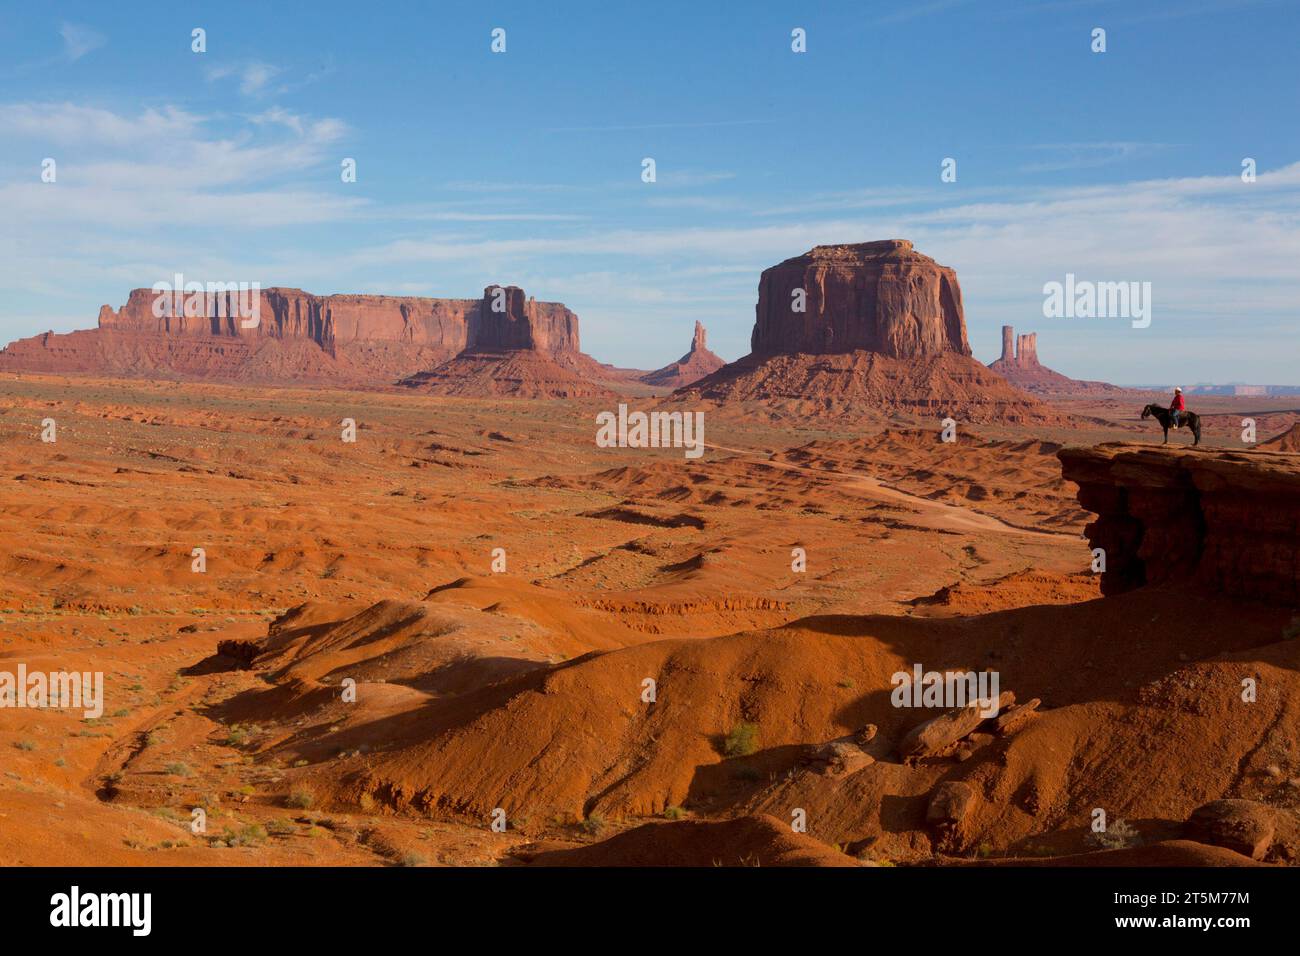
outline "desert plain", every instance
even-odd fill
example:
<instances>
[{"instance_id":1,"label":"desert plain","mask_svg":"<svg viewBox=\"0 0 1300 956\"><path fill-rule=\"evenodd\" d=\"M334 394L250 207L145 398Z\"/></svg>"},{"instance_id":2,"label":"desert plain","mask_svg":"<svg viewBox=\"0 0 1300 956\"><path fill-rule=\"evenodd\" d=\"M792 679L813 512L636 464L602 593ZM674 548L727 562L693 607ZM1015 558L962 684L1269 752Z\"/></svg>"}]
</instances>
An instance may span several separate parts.
<instances>
[{"instance_id":1,"label":"desert plain","mask_svg":"<svg viewBox=\"0 0 1300 956\"><path fill-rule=\"evenodd\" d=\"M1295 451L1242 449L1239 419L1253 415L1264 439L1300 422L1294 400L1202 398L1203 449L1166 451L1130 396L1056 399L1061 422L960 424L949 442L937 418L894 411L820 418L745 401L706 405L705 453L692 460L678 448L599 448L592 439L609 397L524 399L4 372L0 386L0 663L104 673L103 716L51 709L0 710L0 863L7 865L995 865L1000 863L1223 864L1295 863L1300 783L1299 647L1290 606L1216 588L1153 583L1103 597L1085 528L1092 519L1056 453L1113 441L1154 456L1292 459ZM891 673L925 669L995 670L1016 704L956 738L911 747L908 731L946 711L891 706ZM667 400L641 391L617 400L650 408ZM1241 703L1242 677L1255 678L1259 699ZM57 441L41 441L44 420L57 423ZM1096 834L1096 809L1110 818L1110 833Z\"/></svg>"}]
</instances>

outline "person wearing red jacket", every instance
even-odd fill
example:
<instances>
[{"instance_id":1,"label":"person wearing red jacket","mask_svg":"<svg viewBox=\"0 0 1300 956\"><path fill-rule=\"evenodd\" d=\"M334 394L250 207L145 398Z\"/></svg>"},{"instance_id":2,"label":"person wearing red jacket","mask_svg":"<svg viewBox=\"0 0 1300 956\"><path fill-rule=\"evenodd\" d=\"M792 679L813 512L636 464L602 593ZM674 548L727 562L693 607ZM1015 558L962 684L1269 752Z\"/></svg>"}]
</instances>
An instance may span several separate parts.
<instances>
[{"instance_id":1,"label":"person wearing red jacket","mask_svg":"<svg viewBox=\"0 0 1300 956\"><path fill-rule=\"evenodd\" d=\"M1172 423L1175 428L1180 427L1180 420L1186 407L1181 387L1175 387L1174 394L1170 407Z\"/></svg>"}]
</instances>

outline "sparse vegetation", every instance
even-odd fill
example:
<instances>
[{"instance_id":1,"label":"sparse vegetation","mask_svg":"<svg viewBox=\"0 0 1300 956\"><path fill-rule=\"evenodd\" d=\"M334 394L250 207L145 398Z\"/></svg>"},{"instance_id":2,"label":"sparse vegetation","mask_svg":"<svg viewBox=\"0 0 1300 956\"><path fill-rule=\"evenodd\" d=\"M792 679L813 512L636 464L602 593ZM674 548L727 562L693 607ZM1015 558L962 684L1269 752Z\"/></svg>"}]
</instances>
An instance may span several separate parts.
<instances>
[{"instance_id":1,"label":"sparse vegetation","mask_svg":"<svg viewBox=\"0 0 1300 956\"><path fill-rule=\"evenodd\" d=\"M592 814L582 821L580 827L584 833L593 836L599 836L607 829L607 822L604 817L598 814Z\"/></svg>"},{"instance_id":2,"label":"sparse vegetation","mask_svg":"<svg viewBox=\"0 0 1300 956\"><path fill-rule=\"evenodd\" d=\"M36 745L33 741L24 739L14 742L13 746L19 750L28 751L33 751L37 749Z\"/></svg>"},{"instance_id":3,"label":"sparse vegetation","mask_svg":"<svg viewBox=\"0 0 1300 956\"><path fill-rule=\"evenodd\" d=\"M231 847L249 847L261 845L267 840L268 834L266 828L259 824L249 824L242 827L237 831L231 828L225 828L219 842Z\"/></svg>"},{"instance_id":4,"label":"sparse vegetation","mask_svg":"<svg viewBox=\"0 0 1300 956\"><path fill-rule=\"evenodd\" d=\"M315 804L315 795L309 790L305 788L295 788L286 799L286 803L289 807L301 809L309 809Z\"/></svg>"},{"instance_id":5,"label":"sparse vegetation","mask_svg":"<svg viewBox=\"0 0 1300 956\"><path fill-rule=\"evenodd\" d=\"M741 722L736 725L726 737L723 750L725 756L729 758L753 755L758 749L758 727L755 723Z\"/></svg>"},{"instance_id":6,"label":"sparse vegetation","mask_svg":"<svg viewBox=\"0 0 1300 956\"><path fill-rule=\"evenodd\" d=\"M679 806L669 806L663 812L663 816L670 820L677 820L684 819L688 815L686 810Z\"/></svg>"},{"instance_id":7,"label":"sparse vegetation","mask_svg":"<svg viewBox=\"0 0 1300 956\"><path fill-rule=\"evenodd\" d=\"M1090 833L1087 840L1091 845L1107 850L1120 849L1138 845L1141 841L1138 831L1123 819L1116 819L1104 831Z\"/></svg>"},{"instance_id":8,"label":"sparse vegetation","mask_svg":"<svg viewBox=\"0 0 1300 956\"><path fill-rule=\"evenodd\" d=\"M165 765L164 772L169 774L182 777L187 777L192 776L192 771L188 765L182 762L173 762Z\"/></svg>"}]
</instances>

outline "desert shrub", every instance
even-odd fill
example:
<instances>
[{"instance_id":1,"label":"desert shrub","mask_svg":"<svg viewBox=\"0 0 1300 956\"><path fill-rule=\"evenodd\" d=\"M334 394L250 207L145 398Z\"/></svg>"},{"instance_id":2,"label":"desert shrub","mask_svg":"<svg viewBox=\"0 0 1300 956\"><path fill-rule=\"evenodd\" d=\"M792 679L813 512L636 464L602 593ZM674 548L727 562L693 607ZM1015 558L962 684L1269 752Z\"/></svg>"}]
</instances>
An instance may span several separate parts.
<instances>
[{"instance_id":1,"label":"desert shrub","mask_svg":"<svg viewBox=\"0 0 1300 956\"><path fill-rule=\"evenodd\" d=\"M1104 849L1120 849L1137 845L1141 842L1138 831L1123 819L1117 819L1102 832L1094 832L1089 834L1088 841L1091 845Z\"/></svg>"},{"instance_id":2,"label":"desert shrub","mask_svg":"<svg viewBox=\"0 0 1300 956\"><path fill-rule=\"evenodd\" d=\"M188 777L192 775L192 770L184 762L174 762L166 765L164 771L169 774L184 777Z\"/></svg>"},{"instance_id":3,"label":"desert shrub","mask_svg":"<svg viewBox=\"0 0 1300 956\"><path fill-rule=\"evenodd\" d=\"M294 808L305 809L311 808L315 802L315 796L311 791L305 788L296 788L289 795L286 800L287 805Z\"/></svg>"},{"instance_id":4,"label":"desert shrub","mask_svg":"<svg viewBox=\"0 0 1300 956\"><path fill-rule=\"evenodd\" d=\"M739 722L727 736L724 743L724 755L730 757L748 756L756 752L758 748L758 727L755 723Z\"/></svg>"},{"instance_id":5,"label":"desert shrub","mask_svg":"<svg viewBox=\"0 0 1300 956\"><path fill-rule=\"evenodd\" d=\"M687 812L680 806L669 806L663 812L663 816L670 820L678 820L683 819L687 816Z\"/></svg>"},{"instance_id":6,"label":"desert shrub","mask_svg":"<svg viewBox=\"0 0 1300 956\"><path fill-rule=\"evenodd\" d=\"M421 855L413 851L409 851L401 855L398 861L399 865L405 867L417 867L426 865L426 859Z\"/></svg>"},{"instance_id":7,"label":"desert shrub","mask_svg":"<svg viewBox=\"0 0 1300 956\"><path fill-rule=\"evenodd\" d=\"M582 831L589 835L598 836L606 829L607 823L604 817L598 814L592 814L582 821L581 826Z\"/></svg>"},{"instance_id":8,"label":"desert shrub","mask_svg":"<svg viewBox=\"0 0 1300 956\"><path fill-rule=\"evenodd\" d=\"M265 842L268 836L266 828L258 824L248 824L236 831L230 828L224 829L221 839L227 846L234 847L257 846Z\"/></svg>"}]
</instances>

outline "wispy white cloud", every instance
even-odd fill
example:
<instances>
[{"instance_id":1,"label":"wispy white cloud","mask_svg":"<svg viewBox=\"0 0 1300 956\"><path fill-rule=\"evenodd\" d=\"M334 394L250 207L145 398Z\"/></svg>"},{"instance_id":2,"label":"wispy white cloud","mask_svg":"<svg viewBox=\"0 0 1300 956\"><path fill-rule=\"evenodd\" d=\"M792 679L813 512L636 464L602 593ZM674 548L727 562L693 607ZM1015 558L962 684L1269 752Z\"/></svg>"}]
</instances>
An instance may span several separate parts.
<instances>
[{"instance_id":1,"label":"wispy white cloud","mask_svg":"<svg viewBox=\"0 0 1300 956\"><path fill-rule=\"evenodd\" d=\"M1018 167L1022 172L1050 172L1101 167L1158 151L1171 148L1171 144L1135 142L1083 142L1079 143L1037 144L1028 148L1049 157Z\"/></svg>"},{"instance_id":2,"label":"wispy white cloud","mask_svg":"<svg viewBox=\"0 0 1300 956\"><path fill-rule=\"evenodd\" d=\"M63 22L60 27L60 33L63 43L63 56L70 61L76 61L92 51L104 45L107 41L106 37L89 27L84 25L68 22Z\"/></svg>"},{"instance_id":3,"label":"wispy white cloud","mask_svg":"<svg viewBox=\"0 0 1300 956\"><path fill-rule=\"evenodd\" d=\"M268 91L268 84L285 71L282 67L258 61L239 64L222 64L209 67L204 74L210 83L229 78L237 78L239 91L246 96L258 96Z\"/></svg>"},{"instance_id":4,"label":"wispy white cloud","mask_svg":"<svg viewBox=\"0 0 1300 956\"><path fill-rule=\"evenodd\" d=\"M778 119L741 119L737 120L722 120L695 122L675 122L556 127L543 128L542 132L563 133L610 132L722 128L729 127L778 124L785 121Z\"/></svg>"}]
</instances>

